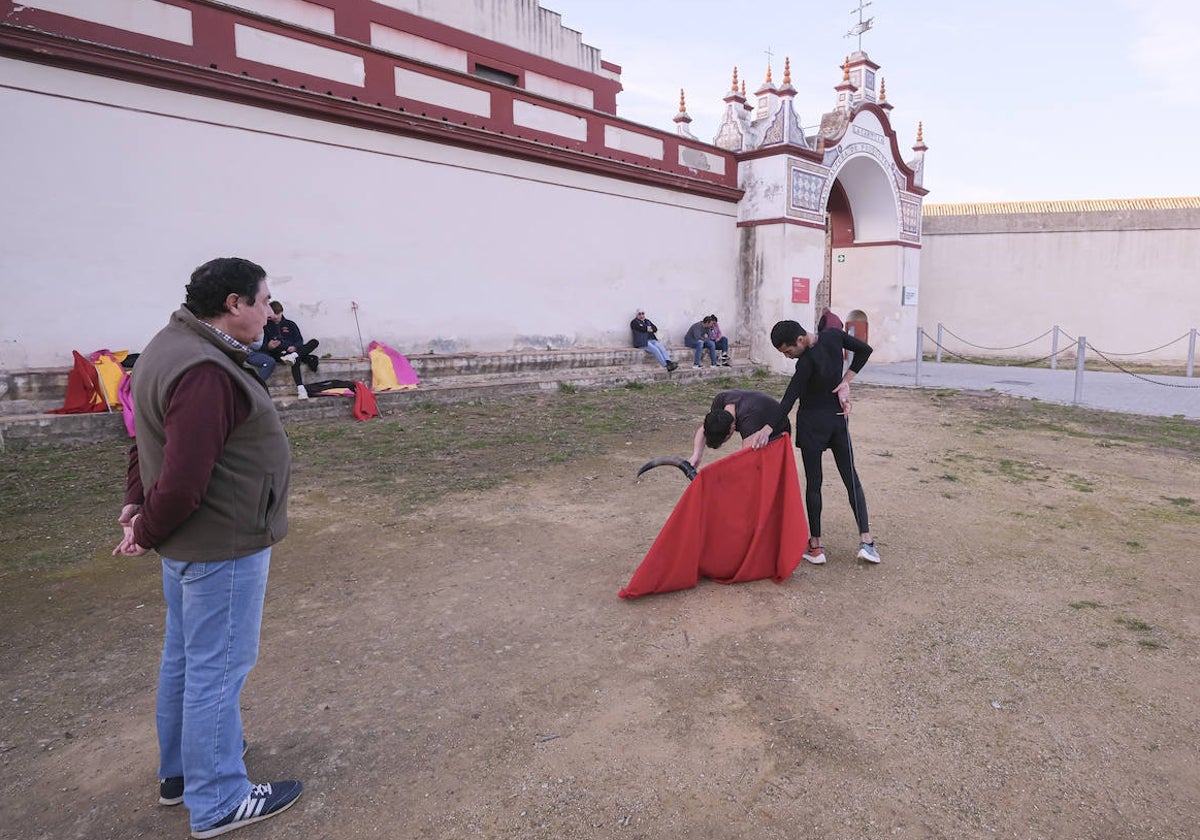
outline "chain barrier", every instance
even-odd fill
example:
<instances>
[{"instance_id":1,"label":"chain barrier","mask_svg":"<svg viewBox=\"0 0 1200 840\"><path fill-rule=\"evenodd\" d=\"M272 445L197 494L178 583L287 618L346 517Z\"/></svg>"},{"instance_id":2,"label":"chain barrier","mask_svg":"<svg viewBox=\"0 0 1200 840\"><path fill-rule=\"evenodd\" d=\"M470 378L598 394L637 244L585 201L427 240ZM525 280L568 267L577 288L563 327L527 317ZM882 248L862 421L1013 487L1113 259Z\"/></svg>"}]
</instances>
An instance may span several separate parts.
<instances>
[{"instance_id":1,"label":"chain barrier","mask_svg":"<svg viewBox=\"0 0 1200 840\"><path fill-rule=\"evenodd\" d=\"M1048 361L1058 355L1062 355L1062 350L1040 358L1030 360L1014 362L1007 361L997 362L990 362L968 357L951 350L944 345L939 343L936 338L925 332L922 327L922 332L925 338L929 339L933 344L947 354L954 356L970 364L976 364L984 366L1011 367L1029 366ZM1003 349L1001 348L979 348L983 349Z\"/></svg>"},{"instance_id":2,"label":"chain barrier","mask_svg":"<svg viewBox=\"0 0 1200 840\"><path fill-rule=\"evenodd\" d=\"M1086 343L1087 348L1093 351L1111 365L1126 374L1149 383L1162 386L1189 389L1200 388L1200 383L1192 385L1157 381L1141 374L1128 370L1096 348L1089 343Z\"/></svg>"},{"instance_id":3,"label":"chain barrier","mask_svg":"<svg viewBox=\"0 0 1200 840\"><path fill-rule=\"evenodd\" d=\"M1200 388L1200 383L1188 384L1169 382L1162 382L1130 370L1109 356L1135 356L1158 351L1189 337L1190 333L1185 333L1179 337L1158 347L1136 353L1115 353L1102 351L1087 342L1086 347L1120 372L1151 384L1169 387L1188 389ZM1013 362L993 362L968 357L948 348L921 327L922 337L931 341L940 351L970 364L1001 367L1017 367L1037 365L1064 354L1062 350L1054 352L1037 359ZM1032 343L1051 333L1052 329L1032 340L1010 347L988 347L971 343L966 341L942 325L942 330L963 343L975 348L994 351L1015 349ZM1078 338L1070 335L1060 328L1058 333L1067 338L1071 344L1078 344Z\"/></svg>"},{"instance_id":4,"label":"chain barrier","mask_svg":"<svg viewBox=\"0 0 1200 840\"><path fill-rule=\"evenodd\" d=\"M1026 346L1035 342L1049 335L1053 332L1053 328L1030 340L1019 344L1006 347L991 347L982 345L972 344L943 326L942 324L942 330L963 343L971 347L978 349L997 351L1011 350ZM942 349L946 349L943 345Z\"/></svg>"}]
</instances>

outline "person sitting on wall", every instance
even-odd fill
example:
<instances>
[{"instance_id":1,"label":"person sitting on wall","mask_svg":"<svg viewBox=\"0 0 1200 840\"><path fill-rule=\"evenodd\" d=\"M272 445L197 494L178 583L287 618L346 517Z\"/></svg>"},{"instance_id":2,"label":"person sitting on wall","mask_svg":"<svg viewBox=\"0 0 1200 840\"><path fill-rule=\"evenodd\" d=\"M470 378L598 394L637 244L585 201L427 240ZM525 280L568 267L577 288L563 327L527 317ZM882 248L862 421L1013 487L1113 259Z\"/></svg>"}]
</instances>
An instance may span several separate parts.
<instances>
[{"instance_id":1,"label":"person sitting on wall","mask_svg":"<svg viewBox=\"0 0 1200 840\"><path fill-rule=\"evenodd\" d=\"M718 354L719 361L722 366L731 366L728 337L724 336L719 326L718 320L716 314L712 314L707 317L711 320L710 332L710 336L713 340Z\"/></svg>"},{"instance_id":2,"label":"person sitting on wall","mask_svg":"<svg viewBox=\"0 0 1200 840\"><path fill-rule=\"evenodd\" d=\"M315 339L305 342L302 334L295 322L283 317L283 306L277 301L271 301L272 314L264 328L263 347L276 359L290 365L294 382L297 387L297 397L305 400L308 395L302 380L300 364L306 364L313 373L318 371L319 359L311 353L320 343Z\"/></svg>"},{"instance_id":3,"label":"person sitting on wall","mask_svg":"<svg viewBox=\"0 0 1200 840\"><path fill-rule=\"evenodd\" d=\"M818 320L816 332L819 334L822 330L829 329L833 329L844 330L844 324L840 318L827 307L824 307L819 320Z\"/></svg>"},{"instance_id":4,"label":"person sitting on wall","mask_svg":"<svg viewBox=\"0 0 1200 840\"><path fill-rule=\"evenodd\" d=\"M669 351L657 340L657 326L645 316L644 310L638 309L630 324L632 335L633 347L643 349L648 353L654 355L658 362L670 372L675 370L678 366L670 357Z\"/></svg>"},{"instance_id":5,"label":"person sitting on wall","mask_svg":"<svg viewBox=\"0 0 1200 840\"><path fill-rule=\"evenodd\" d=\"M715 344L710 335L711 316L705 316L702 320L693 324L688 330L684 338L684 342L687 347L694 349L694 356L693 369L701 368L700 362L703 351L707 349L709 353L711 366L715 368L718 364Z\"/></svg>"}]
</instances>

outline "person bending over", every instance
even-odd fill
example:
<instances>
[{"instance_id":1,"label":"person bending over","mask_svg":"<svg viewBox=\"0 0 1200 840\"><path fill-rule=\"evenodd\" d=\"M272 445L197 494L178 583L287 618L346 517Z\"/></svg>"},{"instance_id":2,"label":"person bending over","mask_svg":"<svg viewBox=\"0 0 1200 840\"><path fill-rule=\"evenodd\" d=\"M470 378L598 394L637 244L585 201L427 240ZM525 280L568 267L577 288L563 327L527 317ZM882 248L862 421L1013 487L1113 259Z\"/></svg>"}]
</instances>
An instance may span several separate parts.
<instances>
[{"instance_id":1,"label":"person bending over","mask_svg":"<svg viewBox=\"0 0 1200 840\"><path fill-rule=\"evenodd\" d=\"M694 439L694 450L689 460L694 468L699 468L703 457L704 447L718 449L737 432L742 438L744 447L761 448L777 433L790 432L790 425L779 402L765 393L746 390L726 390L718 393L714 398L702 425L697 429Z\"/></svg>"},{"instance_id":2,"label":"person bending over","mask_svg":"<svg viewBox=\"0 0 1200 840\"><path fill-rule=\"evenodd\" d=\"M796 367L780 405L786 417L797 402L795 444L800 449L805 472L805 498L811 536L804 559L818 565L827 562L821 538L822 488L822 457L826 449L832 450L837 468L845 486L860 534L859 559L879 564L880 558L870 532L866 499L853 462L847 419L850 408L849 383L865 365L873 350L868 344L838 329L827 329L817 334L809 334L796 321L786 320L775 324L771 333L771 343L780 353L796 361ZM851 351L854 356L849 368L842 372L843 351Z\"/></svg>"}]
</instances>

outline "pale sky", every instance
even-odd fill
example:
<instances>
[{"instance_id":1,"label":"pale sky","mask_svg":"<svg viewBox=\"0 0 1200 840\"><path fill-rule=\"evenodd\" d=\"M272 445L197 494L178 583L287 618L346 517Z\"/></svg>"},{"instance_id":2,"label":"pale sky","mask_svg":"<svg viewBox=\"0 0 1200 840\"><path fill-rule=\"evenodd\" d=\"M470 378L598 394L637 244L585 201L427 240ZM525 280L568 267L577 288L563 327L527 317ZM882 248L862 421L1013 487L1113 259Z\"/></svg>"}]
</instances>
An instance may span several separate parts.
<instances>
[{"instance_id":1,"label":"pale sky","mask_svg":"<svg viewBox=\"0 0 1200 840\"><path fill-rule=\"evenodd\" d=\"M927 202L957 202L1200 196L1200 81L1200 0L873 0L863 16L874 18L873 28L863 36L863 49L882 69L893 126L907 160L920 122L925 126ZM621 66L624 90L617 98L619 116L673 131L680 87L685 90L694 134L710 143L717 131L735 64L750 94L764 81L770 49L775 84L782 82L784 57L790 55L796 108L805 127L815 125L833 106L843 58L856 48L857 40L843 37L856 21L858 0L540 0L607 60Z\"/></svg>"}]
</instances>

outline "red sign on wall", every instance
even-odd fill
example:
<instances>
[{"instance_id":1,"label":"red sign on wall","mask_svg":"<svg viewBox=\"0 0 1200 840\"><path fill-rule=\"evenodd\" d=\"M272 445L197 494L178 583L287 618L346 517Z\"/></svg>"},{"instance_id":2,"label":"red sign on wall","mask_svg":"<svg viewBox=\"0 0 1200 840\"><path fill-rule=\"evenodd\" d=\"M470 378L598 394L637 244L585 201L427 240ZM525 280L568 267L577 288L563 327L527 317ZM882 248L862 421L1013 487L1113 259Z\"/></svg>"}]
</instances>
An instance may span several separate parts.
<instances>
[{"instance_id":1,"label":"red sign on wall","mask_svg":"<svg viewBox=\"0 0 1200 840\"><path fill-rule=\"evenodd\" d=\"M810 279L805 277L792 277L792 303L810 303Z\"/></svg>"}]
</instances>

